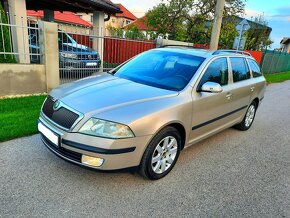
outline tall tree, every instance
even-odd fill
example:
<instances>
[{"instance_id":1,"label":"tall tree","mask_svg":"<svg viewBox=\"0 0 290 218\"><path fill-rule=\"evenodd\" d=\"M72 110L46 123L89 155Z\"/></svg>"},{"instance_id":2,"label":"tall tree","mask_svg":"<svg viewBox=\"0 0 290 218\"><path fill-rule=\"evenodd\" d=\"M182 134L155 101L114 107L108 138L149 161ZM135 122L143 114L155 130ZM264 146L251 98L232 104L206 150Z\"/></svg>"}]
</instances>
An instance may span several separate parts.
<instances>
[{"instance_id":1,"label":"tall tree","mask_svg":"<svg viewBox=\"0 0 290 218\"><path fill-rule=\"evenodd\" d=\"M209 20L213 18L215 7L216 0L162 0L162 2L147 13L148 21L148 25L152 27L157 29L158 33L163 34L169 34L169 39L175 39L192 40L196 39L199 41L203 39L198 39L204 37L209 38L209 34L204 28ZM224 12L225 16L242 14L244 12L245 2L247 0L226 0L225 10Z\"/></svg>"}]
</instances>

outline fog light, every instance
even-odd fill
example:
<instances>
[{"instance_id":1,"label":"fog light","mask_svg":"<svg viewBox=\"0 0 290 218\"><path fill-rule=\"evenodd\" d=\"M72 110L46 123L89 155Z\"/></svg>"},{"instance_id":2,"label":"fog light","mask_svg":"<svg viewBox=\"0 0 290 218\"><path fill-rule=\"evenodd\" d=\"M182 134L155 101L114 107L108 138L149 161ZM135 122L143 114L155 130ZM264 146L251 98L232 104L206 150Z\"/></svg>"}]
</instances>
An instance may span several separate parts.
<instances>
[{"instance_id":1,"label":"fog light","mask_svg":"<svg viewBox=\"0 0 290 218\"><path fill-rule=\"evenodd\" d=\"M82 161L82 163L90 166L99 167L104 163L104 159L100 158L94 157L83 155L82 156L81 163Z\"/></svg>"}]
</instances>

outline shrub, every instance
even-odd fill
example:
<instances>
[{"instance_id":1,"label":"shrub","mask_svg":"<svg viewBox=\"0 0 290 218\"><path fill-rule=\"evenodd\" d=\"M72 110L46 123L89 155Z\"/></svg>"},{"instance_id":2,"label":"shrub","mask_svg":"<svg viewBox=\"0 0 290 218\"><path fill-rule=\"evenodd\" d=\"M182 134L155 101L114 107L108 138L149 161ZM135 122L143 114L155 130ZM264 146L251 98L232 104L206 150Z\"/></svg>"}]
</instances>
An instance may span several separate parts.
<instances>
[{"instance_id":1,"label":"shrub","mask_svg":"<svg viewBox=\"0 0 290 218\"><path fill-rule=\"evenodd\" d=\"M9 52L13 51L11 49L10 39L9 28L8 26L0 25L0 52L4 52L4 51ZM0 63L16 63L16 61L14 55L6 55L0 54ZM1 17L0 22L6 24L7 24L7 21L5 13L0 1L0 9ZM4 40L4 43L3 42ZM4 48L3 46L4 45Z\"/></svg>"}]
</instances>

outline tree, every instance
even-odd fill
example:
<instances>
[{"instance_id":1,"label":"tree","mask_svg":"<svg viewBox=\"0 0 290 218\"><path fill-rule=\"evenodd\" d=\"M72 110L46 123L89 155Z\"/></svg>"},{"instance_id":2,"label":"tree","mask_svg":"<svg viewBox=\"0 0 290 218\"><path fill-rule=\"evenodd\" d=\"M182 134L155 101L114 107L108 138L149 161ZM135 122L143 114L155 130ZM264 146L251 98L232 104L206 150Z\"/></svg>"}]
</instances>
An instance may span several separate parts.
<instances>
[{"instance_id":1,"label":"tree","mask_svg":"<svg viewBox=\"0 0 290 218\"><path fill-rule=\"evenodd\" d=\"M10 41L9 27L4 25L0 25L0 52L10 52L12 51ZM16 63L14 55L8 55L0 54L0 63ZM0 1L0 22L6 24L7 24L7 21L5 13L1 3Z\"/></svg>"},{"instance_id":2,"label":"tree","mask_svg":"<svg viewBox=\"0 0 290 218\"><path fill-rule=\"evenodd\" d=\"M146 14L148 21L148 26L157 29L158 34L169 34L169 39L173 39L198 43L202 43L207 42L210 37L210 32L208 31L210 27L208 21L212 20L214 13L216 0L163 0L160 4L156 6ZM244 14L245 0L226 0L224 15L225 16Z\"/></svg>"},{"instance_id":3,"label":"tree","mask_svg":"<svg viewBox=\"0 0 290 218\"><path fill-rule=\"evenodd\" d=\"M111 36L121 38L125 37L124 36L124 30L118 27L114 27L110 25L109 25L106 27L108 31L109 31Z\"/></svg>"},{"instance_id":4,"label":"tree","mask_svg":"<svg viewBox=\"0 0 290 218\"><path fill-rule=\"evenodd\" d=\"M138 29L136 25L134 24L130 24L125 31L125 37L131 39L144 39L146 38L144 33Z\"/></svg>"},{"instance_id":5,"label":"tree","mask_svg":"<svg viewBox=\"0 0 290 218\"><path fill-rule=\"evenodd\" d=\"M126 29L118 27L113 27L110 25L107 26L107 28L110 32L111 36L122 38L135 39L145 39L146 37L144 33L138 29L136 25L134 24L130 24L130 25L126 27Z\"/></svg>"},{"instance_id":6,"label":"tree","mask_svg":"<svg viewBox=\"0 0 290 218\"><path fill-rule=\"evenodd\" d=\"M273 43L269 37L269 36L271 29L267 27L268 24L263 15L261 15L259 16L254 18L253 23L251 23L251 28L245 33L246 41L245 49L248 50L260 50L265 49Z\"/></svg>"}]
</instances>

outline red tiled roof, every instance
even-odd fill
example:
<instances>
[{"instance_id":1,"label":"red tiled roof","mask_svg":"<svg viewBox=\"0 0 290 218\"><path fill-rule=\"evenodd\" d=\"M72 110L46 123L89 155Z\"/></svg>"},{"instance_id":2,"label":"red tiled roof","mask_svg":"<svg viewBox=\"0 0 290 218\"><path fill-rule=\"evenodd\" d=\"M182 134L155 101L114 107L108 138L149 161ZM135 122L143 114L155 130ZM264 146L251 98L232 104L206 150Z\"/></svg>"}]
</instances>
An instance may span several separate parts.
<instances>
[{"instance_id":1,"label":"red tiled roof","mask_svg":"<svg viewBox=\"0 0 290 218\"><path fill-rule=\"evenodd\" d=\"M122 12L123 13L118 13L114 16L119 17L123 17L131 20L135 20L138 18L134 15L126 8L121 4L114 4L117 5L119 7Z\"/></svg>"},{"instance_id":2,"label":"red tiled roof","mask_svg":"<svg viewBox=\"0 0 290 218\"><path fill-rule=\"evenodd\" d=\"M147 30L152 30L152 28L149 28L147 24L147 17L145 16L142 17L137 19L131 23L125 26L124 28L126 29L132 25L134 25L140 30L149 31ZM158 30L155 28L153 28L153 30Z\"/></svg>"},{"instance_id":3,"label":"red tiled roof","mask_svg":"<svg viewBox=\"0 0 290 218\"><path fill-rule=\"evenodd\" d=\"M65 11L62 13L58 11L56 11L54 12L55 20L58 21L67 23L71 23L80 25L90 27L92 27L92 25L75 14L74 13ZM27 10L27 16L35 17L40 18L41 18L45 15L43 15L43 11L41 11Z\"/></svg>"}]
</instances>

